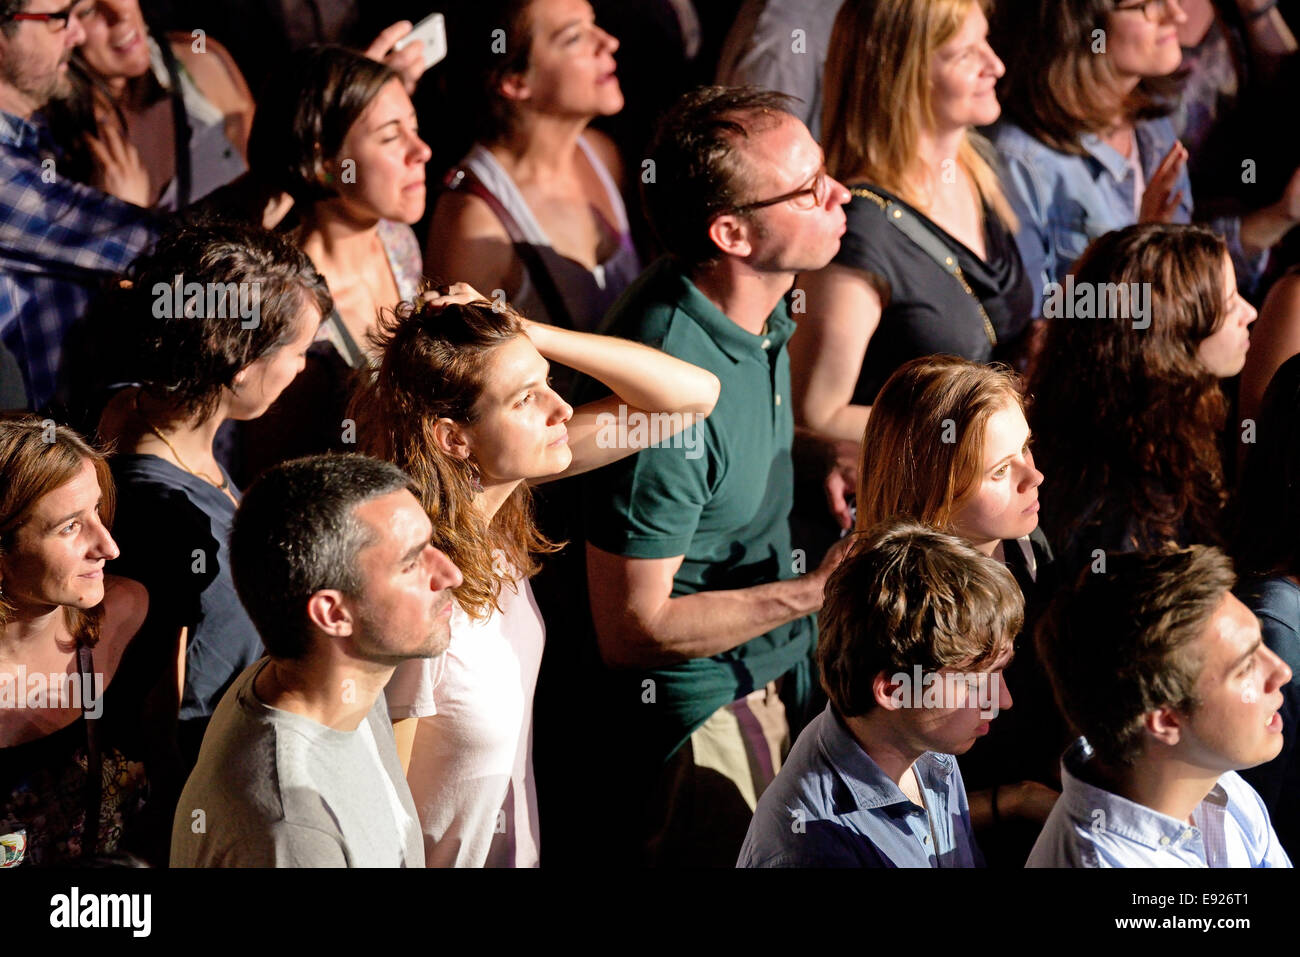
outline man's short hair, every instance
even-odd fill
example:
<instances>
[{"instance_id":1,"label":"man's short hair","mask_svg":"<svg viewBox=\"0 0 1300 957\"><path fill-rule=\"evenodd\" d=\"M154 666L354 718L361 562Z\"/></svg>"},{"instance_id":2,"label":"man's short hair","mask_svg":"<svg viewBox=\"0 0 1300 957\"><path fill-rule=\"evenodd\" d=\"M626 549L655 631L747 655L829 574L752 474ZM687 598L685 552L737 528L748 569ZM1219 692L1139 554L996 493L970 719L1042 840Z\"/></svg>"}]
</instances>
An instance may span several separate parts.
<instances>
[{"instance_id":1,"label":"man's short hair","mask_svg":"<svg viewBox=\"0 0 1300 957\"><path fill-rule=\"evenodd\" d=\"M29 0L0 0L0 31L7 37L11 37L16 31L18 23L10 19L14 15L23 11Z\"/></svg>"},{"instance_id":2,"label":"man's short hair","mask_svg":"<svg viewBox=\"0 0 1300 957\"><path fill-rule=\"evenodd\" d=\"M357 505L402 489L417 493L409 477L393 464L356 454L334 454L295 459L267 471L249 489L236 512L230 543L231 569L237 592L272 658L297 659L309 652L314 632L306 614L307 599L321 589L336 589L350 596L360 593L364 583L357 567L357 554L374 540L367 524L354 514Z\"/></svg>"},{"instance_id":3,"label":"man's short hair","mask_svg":"<svg viewBox=\"0 0 1300 957\"><path fill-rule=\"evenodd\" d=\"M1231 562L1221 550L1203 545L1155 554L1127 553L1106 556L1106 571L1083 570L1074 586L1059 593L1036 629L1037 648L1048 673L1059 707L1076 732L1086 737L1100 760L1111 765L1131 765L1143 751L1143 715L1166 706L1189 714L1198 706L1196 686L1203 663L1195 641L1236 581Z\"/></svg>"},{"instance_id":4,"label":"man's short hair","mask_svg":"<svg viewBox=\"0 0 1300 957\"><path fill-rule=\"evenodd\" d=\"M754 177L738 145L752 134L776 125L790 114L794 98L778 92L749 87L710 86L687 93L661 118L650 151L653 177L642 176L642 203L654 234L665 250L689 268L719 259L721 252L708 235L709 225L717 215L742 204L764 198L749 195Z\"/></svg>"},{"instance_id":5,"label":"man's short hair","mask_svg":"<svg viewBox=\"0 0 1300 957\"><path fill-rule=\"evenodd\" d=\"M858 539L827 582L822 610L819 616L818 661L823 688L840 715L863 715L876 706L872 685L876 674L910 673L917 664L927 673L946 667L980 668L994 662L1012 644L1023 623L1023 598L1017 584L1005 566L975 549L965 540L908 520L892 519L879 524Z\"/></svg>"}]
</instances>

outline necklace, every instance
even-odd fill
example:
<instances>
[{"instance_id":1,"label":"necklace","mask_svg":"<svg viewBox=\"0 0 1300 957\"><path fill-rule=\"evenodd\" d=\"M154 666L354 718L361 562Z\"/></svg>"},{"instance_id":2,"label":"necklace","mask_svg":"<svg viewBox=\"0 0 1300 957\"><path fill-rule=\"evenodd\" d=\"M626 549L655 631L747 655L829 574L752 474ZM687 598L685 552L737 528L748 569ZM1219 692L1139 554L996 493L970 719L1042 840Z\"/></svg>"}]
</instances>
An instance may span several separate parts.
<instances>
[{"instance_id":1,"label":"necklace","mask_svg":"<svg viewBox=\"0 0 1300 957\"><path fill-rule=\"evenodd\" d=\"M137 393L134 400L135 411L156 437L168 448L178 465L187 472L213 485L234 500L229 488L229 480L223 474L220 482L215 481L203 473L190 468L182 459L174 446L167 438L144 414L139 405L139 394Z\"/></svg>"}]
</instances>

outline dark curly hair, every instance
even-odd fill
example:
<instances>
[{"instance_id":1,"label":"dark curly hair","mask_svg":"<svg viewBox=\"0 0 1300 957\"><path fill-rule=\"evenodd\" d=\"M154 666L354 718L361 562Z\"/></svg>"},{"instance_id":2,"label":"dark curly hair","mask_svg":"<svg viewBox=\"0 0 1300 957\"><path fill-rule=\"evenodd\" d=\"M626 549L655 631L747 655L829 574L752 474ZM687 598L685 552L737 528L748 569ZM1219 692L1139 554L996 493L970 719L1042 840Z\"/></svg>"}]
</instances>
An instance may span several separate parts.
<instances>
[{"instance_id":1,"label":"dark curly hair","mask_svg":"<svg viewBox=\"0 0 1300 957\"><path fill-rule=\"evenodd\" d=\"M1104 548L1153 550L1166 544L1221 544L1221 515L1226 499L1218 434L1226 421L1226 402L1216 378L1198 359L1197 348L1225 319L1224 265L1227 245L1210 230L1197 226L1140 223L1095 239L1074 266L1075 286L1129 283L1150 284L1150 327L1137 329L1131 317L1049 319L1046 341L1029 381L1030 423L1036 438L1038 463L1053 479L1040 490L1042 525L1064 548L1067 563L1094 543Z\"/></svg>"},{"instance_id":2,"label":"dark curly hair","mask_svg":"<svg viewBox=\"0 0 1300 957\"><path fill-rule=\"evenodd\" d=\"M229 222L178 225L166 233L128 269L127 278L100 298L88 322L100 344L110 381L138 384L149 397L161 402L187 418L206 418L214 411L224 388L231 386L238 371L293 339L304 304L311 304L322 318L334 308L327 285L305 254L281 238L257 226ZM243 315L251 303L256 303L254 321ZM204 294L196 299L192 284L198 284ZM182 309L174 309L179 290Z\"/></svg>"}]
</instances>

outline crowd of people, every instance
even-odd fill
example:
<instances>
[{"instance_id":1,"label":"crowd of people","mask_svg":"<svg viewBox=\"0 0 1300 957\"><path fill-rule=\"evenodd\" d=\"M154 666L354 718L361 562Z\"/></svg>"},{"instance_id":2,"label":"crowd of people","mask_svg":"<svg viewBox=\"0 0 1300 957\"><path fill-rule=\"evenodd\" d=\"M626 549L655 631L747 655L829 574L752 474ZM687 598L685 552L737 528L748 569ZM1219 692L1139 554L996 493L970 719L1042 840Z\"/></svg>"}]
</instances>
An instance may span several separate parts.
<instances>
[{"instance_id":1,"label":"crowd of people","mask_svg":"<svg viewBox=\"0 0 1300 957\"><path fill-rule=\"evenodd\" d=\"M446 60L405 38L428 4L234 2L218 16L124 0L0 0L0 425L0 866L1273 867L1300 848L1300 256L1287 235L1300 220L1300 159L1278 147L1264 105L1293 86L1296 43L1279 0L730 0L726 21L690 0L465 0L445 3Z\"/></svg>"}]
</instances>

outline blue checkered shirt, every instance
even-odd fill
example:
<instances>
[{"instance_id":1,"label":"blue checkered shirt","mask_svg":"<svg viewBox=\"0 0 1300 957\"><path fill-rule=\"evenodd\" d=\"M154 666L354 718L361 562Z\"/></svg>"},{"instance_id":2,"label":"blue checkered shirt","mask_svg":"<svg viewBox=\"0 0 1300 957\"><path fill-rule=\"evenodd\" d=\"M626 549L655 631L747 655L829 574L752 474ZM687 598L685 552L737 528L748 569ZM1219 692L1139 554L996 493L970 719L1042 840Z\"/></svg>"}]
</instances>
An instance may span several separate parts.
<instances>
[{"instance_id":1,"label":"blue checkered shirt","mask_svg":"<svg viewBox=\"0 0 1300 957\"><path fill-rule=\"evenodd\" d=\"M0 111L0 338L17 359L22 370L29 406L37 410L54 395L63 338L103 282L124 270L155 238L154 214L58 174L55 149L43 125Z\"/></svg>"}]
</instances>

